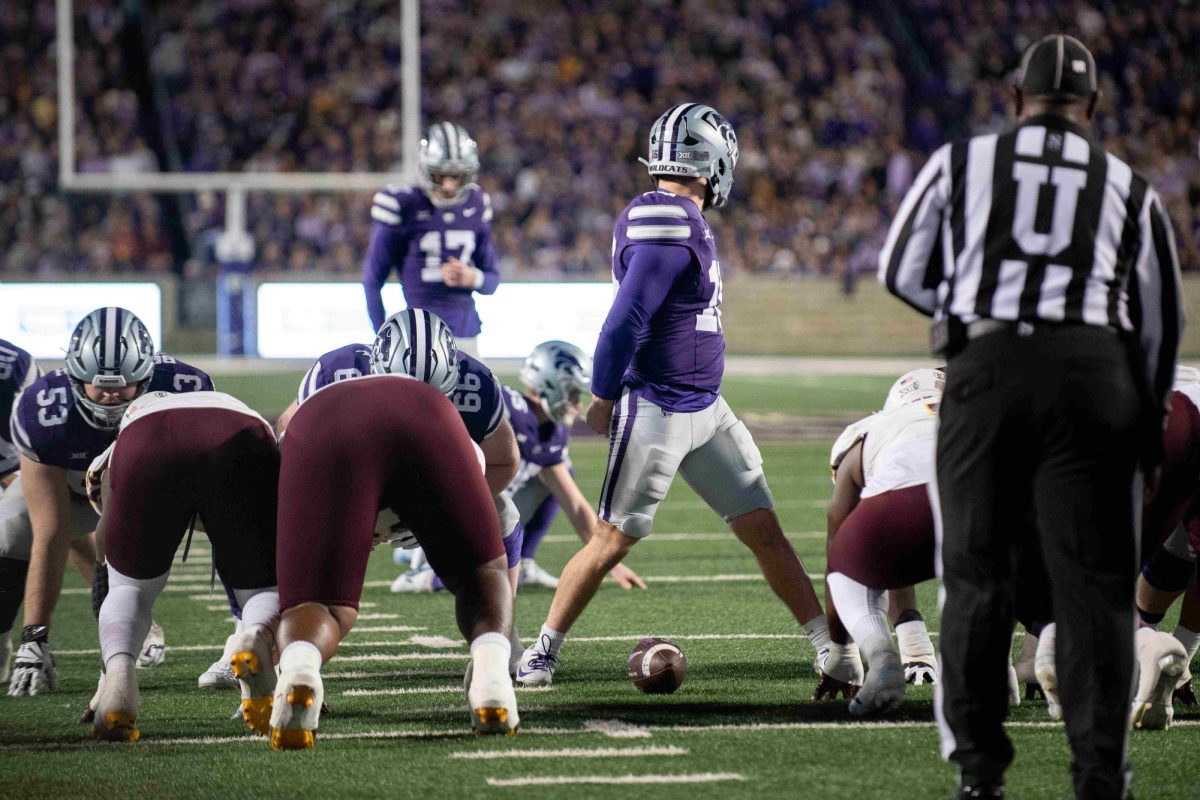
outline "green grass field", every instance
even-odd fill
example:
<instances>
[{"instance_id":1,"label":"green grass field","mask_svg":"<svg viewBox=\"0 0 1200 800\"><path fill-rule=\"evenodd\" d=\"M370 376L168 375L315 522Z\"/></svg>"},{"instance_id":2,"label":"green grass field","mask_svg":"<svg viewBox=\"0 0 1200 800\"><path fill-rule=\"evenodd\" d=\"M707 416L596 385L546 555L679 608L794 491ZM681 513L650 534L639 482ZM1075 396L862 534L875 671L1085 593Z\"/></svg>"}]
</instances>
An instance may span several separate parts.
<instances>
[{"instance_id":1,"label":"green grass field","mask_svg":"<svg viewBox=\"0 0 1200 800\"><path fill-rule=\"evenodd\" d=\"M938 798L952 793L953 771L938 760L929 687L913 688L902 711L875 723L854 724L843 701L813 703L812 648L760 578L751 556L680 480L662 505L654 535L635 549L628 562L650 585L643 593L604 586L565 644L557 683L550 690L518 692L523 727L515 738L471 737L461 685L467 650L457 633L448 595L394 596L386 587L397 572L386 547L372 555L359 625L324 671L332 715L324 717L314 751L277 753L230 718L236 693L201 692L194 680L218 654L231 627L222 589L210 590L208 542L198 536L187 564L178 563L154 613L167 632L167 663L142 673L141 742L132 745L94 744L89 728L76 723L95 687L99 648L86 586L71 573L52 628L62 685L55 695L17 699L0 696L0 797L269 798L503 798L528 796L626 798L631 786L611 783L539 784L536 779L621 778L652 783L655 798L770 797ZM824 508L830 489L826 463L829 441L763 441L761 445L781 520L810 572L823 571ZM890 382L887 378L799 377L730 380L725 394L736 411L850 417L879 406ZM1195 797L1200 793L1200 770L1190 758L1200 743L1200 710L1179 708L1176 727L1166 733L1134 732L1130 744L1138 798ZM1012 710L1010 730L1019 754L1009 774L1010 797L1067 798L1069 754L1061 724L1049 722L1043 702L1033 701ZM624 676L625 658L641 635L667 636L681 646L690 662L687 682L672 696L641 696ZM217 384L271 416L288 403L299 375L217 378ZM578 481L594 497L602 478L604 445L593 437L572 445ZM541 564L558 573L579 543L560 517L538 556ZM527 638L537 630L550 603L550 590L526 590L517 599L517 620ZM935 629L934 588L928 585L919 592L922 611Z\"/></svg>"}]
</instances>

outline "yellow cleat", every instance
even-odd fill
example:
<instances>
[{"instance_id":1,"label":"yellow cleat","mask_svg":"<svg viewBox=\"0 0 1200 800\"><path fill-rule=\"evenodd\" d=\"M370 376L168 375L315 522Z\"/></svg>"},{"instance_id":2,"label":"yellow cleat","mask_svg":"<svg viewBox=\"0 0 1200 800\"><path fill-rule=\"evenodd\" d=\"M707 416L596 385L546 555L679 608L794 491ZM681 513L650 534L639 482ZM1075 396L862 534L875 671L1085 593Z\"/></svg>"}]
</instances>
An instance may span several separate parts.
<instances>
[{"instance_id":1,"label":"yellow cleat","mask_svg":"<svg viewBox=\"0 0 1200 800\"><path fill-rule=\"evenodd\" d=\"M137 742L140 738L140 732L136 725L136 719L126 712L114 711L104 714L104 726L96 725L93 732L95 738L101 741L126 742Z\"/></svg>"},{"instance_id":2,"label":"yellow cleat","mask_svg":"<svg viewBox=\"0 0 1200 800\"><path fill-rule=\"evenodd\" d=\"M311 749L315 746L315 732L310 730L296 729L287 729L271 728L271 745L274 750L288 750Z\"/></svg>"},{"instance_id":3,"label":"yellow cleat","mask_svg":"<svg viewBox=\"0 0 1200 800\"><path fill-rule=\"evenodd\" d=\"M287 695L287 700L290 705L297 706L301 706L305 708L309 708L314 704L315 694L314 690L308 686L300 685L292 688Z\"/></svg>"},{"instance_id":4,"label":"yellow cleat","mask_svg":"<svg viewBox=\"0 0 1200 800\"><path fill-rule=\"evenodd\" d=\"M241 706L242 716L248 729L254 732L266 735L270 732L270 720L274 698L270 695L258 698L244 699Z\"/></svg>"}]
</instances>

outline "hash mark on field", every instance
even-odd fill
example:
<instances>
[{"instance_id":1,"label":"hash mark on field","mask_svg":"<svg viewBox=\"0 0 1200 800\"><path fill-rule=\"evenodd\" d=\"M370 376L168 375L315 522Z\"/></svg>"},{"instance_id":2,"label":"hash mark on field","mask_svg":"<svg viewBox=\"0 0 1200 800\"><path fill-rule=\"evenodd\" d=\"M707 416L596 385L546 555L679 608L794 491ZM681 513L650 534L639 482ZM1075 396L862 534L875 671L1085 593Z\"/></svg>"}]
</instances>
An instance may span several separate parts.
<instances>
[{"instance_id":1,"label":"hash mark on field","mask_svg":"<svg viewBox=\"0 0 1200 800\"><path fill-rule=\"evenodd\" d=\"M366 614L359 614L357 618L359 621L366 620L384 620L399 619L401 615L394 613L368 613Z\"/></svg>"},{"instance_id":2,"label":"hash mark on field","mask_svg":"<svg viewBox=\"0 0 1200 800\"><path fill-rule=\"evenodd\" d=\"M427 660L463 660L466 654L459 652L443 652L441 653L411 653L385 654L375 653L358 655L338 656L338 661L343 663L350 662L375 662L398 661Z\"/></svg>"},{"instance_id":3,"label":"hash mark on field","mask_svg":"<svg viewBox=\"0 0 1200 800\"><path fill-rule=\"evenodd\" d=\"M451 758L475 760L494 760L510 758L592 758L673 756L686 755L690 752L685 748L673 746L632 747L628 748L576 748L470 751L455 751L450 754Z\"/></svg>"},{"instance_id":4,"label":"hash mark on field","mask_svg":"<svg viewBox=\"0 0 1200 800\"><path fill-rule=\"evenodd\" d=\"M684 640L779 640L806 639L805 634L759 633L722 634L716 633L713 634L677 634L663 635L658 638L664 638ZM619 641L629 641L635 638L643 638L638 634L637 636L600 636L570 637L567 641L574 643L595 643Z\"/></svg>"},{"instance_id":5,"label":"hash mark on field","mask_svg":"<svg viewBox=\"0 0 1200 800\"><path fill-rule=\"evenodd\" d=\"M746 778L738 773L698 773L694 774L677 774L605 776L534 776L523 778L504 779L486 778L487 785L495 787L538 786L581 784L616 784L620 785L631 784L658 784L703 783L726 781L742 781Z\"/></svg>"},{"instance_id":6,"label":"hash mark on field","mask_svg":"<svg viewBox=\"0 0 1200 800\"><path fill-rule=\"evenodd\" d=\"M598 733L611 738L649 738L653 735L643 727L615 719L608 720L586 720L582 726L585 731Z\"/></svg>"},{"instance_id":7,"label":"hash mark on field","mask_svg":"<svg viewBox=\"0 0 1200 800\"><path fill-rule=\"evenodd\" d=\"M707 575L669 575L665 576L651 575L644 575L640 576L647 582L674 583L725 582L755 582L764 581L764 576L760 573L752 574L729 574ZM824 581L824 573L807 573L811 581Z\"/></svg>"},{"instance_id":8,"label":"hash mark on field","mask_svg":"<svg viewBox=\"0 0 1200 800\"><path fill-rule=\"evenodd\" d=\"M717 533L709 532L655 533L646 537L644 541L649 542L682 542L705 541L727 541L735 543L738 541L731 531ZM791 539L812 540L824 540L828 537L826 531L802 531L785 534ZM576 536L561 535L548 535L543 538L542 542L561 543L578 543L580 539Z\"/></svg>"},{"instance_id":9,"label":"hash mark on field","mask_svg":"<svg viewBox=\"0 0 1200 800\"><path fill-rule=\"evenodd\" d=\"M374 671L354 670L322 674L322 678L326 680L339 679L372 679L395 678L434 678L438 677L453 678L462 678L462 669L456 669L450 670L442 669L440 670L407 670L385 671Z\"/></svg>"},{"instance_id":10,"label":"hash mark on field","mask_svg":"<svg viewBox=\"0 0 1200 800\"><path fill-rule=\"evenodd\" d=\"M369 626L357 627L351 630L351 633L357 632L368 633L399 632L414 632L428 630L423 626L415 626L394 625L390 626ZM371 615L365 615L359 619L366 618ZM389 615L392 617L397 617L400 615Z\"/></svg>"}]
</instances>

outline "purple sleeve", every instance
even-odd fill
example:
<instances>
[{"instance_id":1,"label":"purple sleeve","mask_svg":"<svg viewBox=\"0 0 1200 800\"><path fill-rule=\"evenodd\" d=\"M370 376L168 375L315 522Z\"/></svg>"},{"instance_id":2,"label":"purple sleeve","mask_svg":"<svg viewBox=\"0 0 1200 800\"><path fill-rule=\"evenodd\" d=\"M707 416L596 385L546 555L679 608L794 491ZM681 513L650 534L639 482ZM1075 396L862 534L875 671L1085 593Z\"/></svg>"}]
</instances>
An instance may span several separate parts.
<instances>
[{"instance_id":1,"label":"purple sleeve","mask_svg":"<svg viewBox=\"0 0 1200 800\"><path fill-rule=\"evenodd\" d=\"M368 311L373 331L378 331L386 317L381 291L394 266L398 267L403 259L405 242L402 229L376 221L372 225L370 241L364 263L363 282Z\"/></svg>"},{"instance_id":2,"label":"purple sleeve","mask_svg":"<svg viewBox=\"0 0 1200 800\"><path fill-rule=\"evenodd\" d=\"M632 358L639 335L662 304L676 281L685 273L692 263L692 253L688 248L676 245L642 244L631 246L625 251L628 259L626 272L600 333L593 361L592 391L595 396L615 400L619 394L621 379Z\"/></svg>"},{"instance_id":3,"label":"purple sleeve","mask_svg":"<svg viewBox=\"0 0 1200 800\"><path fill-rule=\"evenodd\" d=\"M481 270L483 274L483 284L475 290L478 294L489 295L494 294L500 281L500 277L497 266L494 247L490 228L486 228L477 248L473 261L476 268Z\"/></svg>"}]
</instances>

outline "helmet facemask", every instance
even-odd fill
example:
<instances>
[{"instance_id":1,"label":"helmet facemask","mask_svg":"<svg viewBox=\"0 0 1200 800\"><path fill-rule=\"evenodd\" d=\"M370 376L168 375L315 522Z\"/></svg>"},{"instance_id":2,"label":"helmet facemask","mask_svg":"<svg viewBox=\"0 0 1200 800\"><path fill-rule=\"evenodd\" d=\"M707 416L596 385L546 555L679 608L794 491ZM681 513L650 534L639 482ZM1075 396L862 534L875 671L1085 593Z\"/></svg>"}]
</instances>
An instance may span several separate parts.
<instances>
[{"instance_id":1,"label":"helmet facemask","mask_svg":"<svg viewBox=\"0 0 1200 800\"><path fill-rule=\"evenodd\" d=\"M73 334L65 361L65 368L77 406L86 422L93 427L105 431L117 430L126 407L147 390L154 371L154 346L149 333L140 319L126 309L115 307L105 307L93 311L78 324ZM136 385L136 391L131 397L118 403L103 404L86 396L88 384L110 391Z\"/></svg>"}]
</instances>

